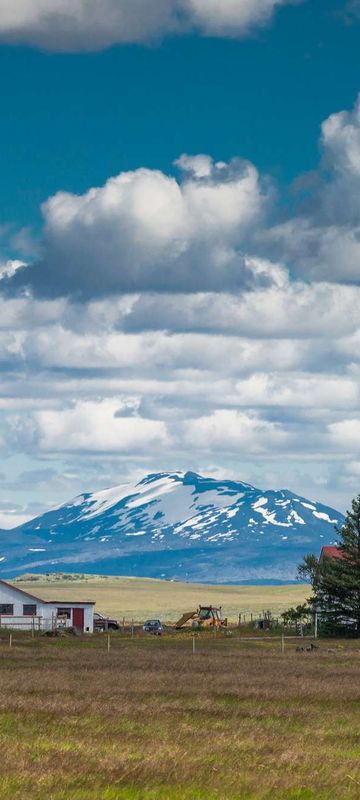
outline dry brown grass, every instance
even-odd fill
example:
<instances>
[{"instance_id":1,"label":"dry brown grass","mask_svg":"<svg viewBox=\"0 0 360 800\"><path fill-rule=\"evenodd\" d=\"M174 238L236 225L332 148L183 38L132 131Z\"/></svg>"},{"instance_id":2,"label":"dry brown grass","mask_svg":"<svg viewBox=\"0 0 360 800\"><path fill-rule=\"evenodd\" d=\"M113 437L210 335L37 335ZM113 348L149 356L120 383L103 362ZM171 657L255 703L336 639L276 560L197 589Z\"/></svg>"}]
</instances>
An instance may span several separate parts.
<instances>
[{"instance_id":1,"label":"dry brown grass","mask_svg":"<svg viewBox=\"0 0 360 800\"><path fill-rule=\"evenodd\" d=\"M193 584L146 579L119 577L104 577L88 576L82 580L74 581L47 579L43 576L39 576L36 581L21 582L21 588L39 595L45 599L71 599L75 600L92 599L96 601L96 608L103 613L120 618L142 620L154 616L169 621L176 621L184 611L194 609L200 604L222 605L225 614L230 620L237 621L239 612L248 614L260 614L264 609L271 609L275 616L287 608L304 602L310 591L309 587L302 584L279 586L236 586Z\"/></svg>"},{"instance_id":2,"label":"dry brown grass","mask_svg":"<svg viewBox=\"0 0 360 800\"><path fill-rule=\"evenodd\" d=\"M155 639L126 639L120 634L113 634L111 652L107 653L105 636L70 640L32 640L19 635L11 651L4 633L0 648L0 797L21 800L211 800L215 798L251 800L340 800L360 798L360 652L358 643L320 643L321 650L311 653L295 653L295 645L287 643L284 656L277 641L243 643L235 639L198 637L196 655L192 654L191 637Z\"/></svg>"}]
</instances>

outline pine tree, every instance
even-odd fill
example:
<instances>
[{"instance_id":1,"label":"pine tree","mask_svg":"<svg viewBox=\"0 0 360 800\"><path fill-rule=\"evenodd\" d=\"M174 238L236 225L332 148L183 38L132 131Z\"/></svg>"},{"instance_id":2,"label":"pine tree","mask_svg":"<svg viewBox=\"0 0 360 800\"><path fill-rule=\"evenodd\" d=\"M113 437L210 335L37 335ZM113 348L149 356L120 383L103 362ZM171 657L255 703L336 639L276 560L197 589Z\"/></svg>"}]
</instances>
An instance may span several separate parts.
<instances>
[{"instance_id":1,"label":"pine tree","mask_svg":"<svg viewBox=\"0 0 360 800\"><path fill-rule=\"evenodd\" d=\"M329 627L346 626L355 629L360 636L360 495L352 501L352 508L347 513L343 527L336 529L338 536L338 548L341 558L324 557L319 560L313 555L307 555L298 569L299 578L310 578L314 594L311 603L320 610Z\"/></svg>"}]
</instances>

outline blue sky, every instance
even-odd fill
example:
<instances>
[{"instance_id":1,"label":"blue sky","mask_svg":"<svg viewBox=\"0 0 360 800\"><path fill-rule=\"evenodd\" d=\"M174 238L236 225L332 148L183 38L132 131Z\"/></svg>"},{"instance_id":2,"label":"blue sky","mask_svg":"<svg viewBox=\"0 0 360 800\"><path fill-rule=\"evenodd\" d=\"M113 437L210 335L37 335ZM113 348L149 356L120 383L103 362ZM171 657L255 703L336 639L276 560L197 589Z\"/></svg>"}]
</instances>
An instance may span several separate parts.
<instances>
[{"instance_id":1,"label":"blue sky","mask_svg":"<svg viewBox=\"0 0 360 800\"><path fill-rule=\"evenodd\" d=\"M76 493L127 480L152 470L181 468L234 477L266 487L287 487L344 509L359 490L360 448L359 276L360 272L360 111L356 101L360 90L360 3L273 0L154 0L153 4L142 0L22 0L18 5L0 0L0 73L2 77L0 141L0 359L3 379L0 394L1 465L0 526L8 527Z\"/></svg>"},{"instance_id":2,"label":"blue sky","mask_svg":"<svg viewBox=\"0 0 360 800\"><path fill-rule=\"evenodd\" d=\"M346 25L341 3L308 1L295 6L283 6L270 26L257 28L246 38L232 40L227 38L171 37L160 43L116 46L99 53L45 53L29 47L1 46L0 69L3 76L0 156L2 201L8 221L26 225L39 223L39 204L60 188L83 193L89 186L100 185L111 175L143 165L168 171L181 152L206 152L221 160L228 160L237 154L254 162L262 173L271 173L283 184L318 165L318 139L321 122L336 109L351 107L360 88L359 28L356 23Z\"/></svg>"}]
</instances>

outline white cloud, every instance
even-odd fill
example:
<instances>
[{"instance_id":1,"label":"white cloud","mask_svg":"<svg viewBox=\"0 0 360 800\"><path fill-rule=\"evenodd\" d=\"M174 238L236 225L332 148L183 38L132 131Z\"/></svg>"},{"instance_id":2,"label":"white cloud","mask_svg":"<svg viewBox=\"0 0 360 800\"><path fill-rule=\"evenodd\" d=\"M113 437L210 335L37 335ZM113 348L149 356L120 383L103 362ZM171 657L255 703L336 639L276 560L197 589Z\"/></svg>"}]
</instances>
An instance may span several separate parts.
<instances>
[{"instance_id":1,"label":"white cloud","mask_svg":"<svg viewBox=\"0 0 360 800\"><path fill-rule=\"evenodd\" d=\"M200 154L193 156L183 154L180 158L175 161L175 165L179 167L183 172L187 172L198 178L203 178L208 177L212 174L213 164L212 160L207 154ZM218 166L224 166L221 162Z\"/></svg>"},{"instance_id":2,"label":"white cloud","mask_svg":"<svg viewBox=\"0 0 360 800\"><path fill-rule=\"evenodd\" d=\"M6 298L0 295L0 330L28 329L34 327L38 328L45 324L53 323L66 315L67 307L66 302L58 299L53 301L37 301L29 297Z\"/></svg>"},{"instance_id":3,"label":"white cloud","mask_svg":"<svg viewBox=\"0 0 360 800\"><path fill-rule=\"evenodd\" d=\"M227 164L214 164L201 155L199 163L194 157L186 162L186 171L180 181L159 171L143 168L109 179L103 187L91 189L82 196L61 192L50 198L43 206L45 222L43 261L16 275L15 286L28 281L37 292L52 294L72 294L83 297L120 292L155 290L195 291L204 288L221 289L224 285L239 286L276 282L284 280L283 271L267 262L244 258L243 250L252 226L258 224L266 202L257 171L250 163L235 160Z\"/></svg>"},{"instance_id":4,"label":"white cloud","mask_svg":"<svg viewBox=\"0 0 360 800\"><path fill-rule=\"evenodd\" d=\"M298 275L305 276L311 280L326 282L331 281L342 283L360 283L360 224L345 223L342 225L330 222L329 224L319 224L317 217L305 219L294 219L275 227L264 235L268 242L276 240L281 243L281 255L289 262L295 264ZM349 202L349 194L343 193L344 205ZM352 203L356 203L354 192Z\"/></svg>"},{"instance_id":5,"label":"white cloud","mask_svg":"<svg viewBox=\"0 0 360 800\"><path fill-rule=\"evenodd\" d=\"M259 406L274 406L286 408L295 407L330 409L347 408L357 408L360 400L360 387L358 381L341 376L301 374L290 375L273 372L269 374L257 372L250 377L235 384L239 401L242 405Z\"/></svg>"},{"instance_id":6,"label":"white cloud","mask_svg":"<svg viewBox=\"0 0 360 800\"><path fill-rule=\"evenodd\" d=\"M136 416L117 416L123 405L121 401L113 398L99 401L77 401L71 408L40 410L31 415L31 434L41 451L62 452L80 451L84 452L125 453L139 453L147 451L149 447L163 446L169 442L165 424L161 421L146 419Z\"/></svg>"},{"instance_id":7,"label":"white cloud","mask_svg":"<svg viewBox=\"0 0 360 800\"><path fill-rule=\"evenodd\" d=\"M272 279L271 287L247 292L196 293L191 295L171 294L162 295L150 294L133 297L121 322L127 330L166 329L173 331L193 331L214 332L259 338L284 338L305 339L352 335L357 331L359 324L360 287L326 283L306 283L302 281L282 282L281 278L284 274L280 266L277 279L275 271L269 271Z\"/></svg>"},{"instance_id":8,"label":"white cloud","mask_svg":"<svg viewBox=\"0 0 360 800\"><path fill-rule=\"evenodd\" d=\"M17 270L26 266L25 262L18 260L9 260L0 264L0 281L5 278L10 278L14 276Z\"/></svg>"},{"instance_id":9,"label":"white cloud","mask_svg":"<svg viewBox=\"0 0 360 800\"><path fill-rule=\"evenodd\" d=\"M314 281L357 284L360 279L360 99L352 111L333 114L322 125L322 164L306 214L269 226L269 211L274 193L252 164L234 158L230 163L214 162L207 154L183 155L175 162L181 171L179 180L158 170L142 168L110 178L103 186L92 188L82 196L59 191L43 205L44 237L41 261L22 270L18 262L15 276L5 270L5 283L14 289L29 285L37 295L58 296L69 294L80 299L123 292L216 292L264 286L275 286L273 297L278 306L283 295L277 290L287 286L287 266L293 275ZM330 291L304 287L297 281L293 294L298 310L302 297Z\"/></svg>"},{"instance_id":10,"label":"white cloud","mask_svg":"<svg viewBox=\"0 0 360 800\"><path fill-rule=\"evenodd\" d=\"M270 18L275 8L285 4L286 0L250 0L207 0L206 4L203 0L187 0L187 4L194 22L207 35L222 35L234 38L241 35L254 25L263 24Z\"/></svg>"},{"instance_id":11,"label":"white cloud","mask_svg":"<svg viewBox=\"0 0 360 800\"><path fill-rule=\"evenodd\" d=\"M335 173L339 176L345 176L360 179L360 98L358 98L352 111L340 111L329 116L322 124L322 142L327 158L331 165Z\"/></svg>"},{"instance_id":12,"label":"white cloud","mask_svg":"<svg viewBox=\"0 0 360 800\"><path fill-rule=\"evenodd\" d=\"M319 181L313 188L313 193L308 202L308 212L297 218L295 217L280 225L275 225L270 231L260 232L259 239L266 243L269 248L276 241L279 247L277 251L285 261L294 265L297 273L315 280L355 283L360 283L360 206L359 202L360 184L360 96L351 111L343 111L333 114L323 122L321 138L322 158L319 174Z\"/></svg>"},{"instance_id":13,"label":"white cloud","mask_svg":"<svg viewBox=\"0 0 360 800\"><path fill-rule=\"evenodd\" d=\"M336 353L340 364L347 361L351 338L335 342L335 347L329 342L315 344L311 339L281 338L264 338L260 335L250 338L245 335L226 336L218 332L214 323L214 331L200 332L181 332L156 330L132 333L116 330L73 330L64 323L64 324L43 325L33 330L13 330L0 332L0 357L19 358L24 365L28 365L33 369L59 369L96 372L115 371L125 373L128 378L171 376L176 379L177 374L190 370L234 376L259 370L274 370L281 373L291 370L298 372L308 368L321 370L326 366L325 359L333 360Z\"/></svg>"},{"instance_id":14,"label":"white cloud","mask_svg":"<svg viewBox=\"0 0 360 800\"><path fill-rule=\"evenodd\" d=\"M176 332L176 324L161 330L163 320L159 312L158 329L128 333L121 329L140 300L133 295L84 305L63 301L9 300L7 317L0 304L0 357L4 365L0 395L0 426L4 432L3 453L27 454L35 466L39 458L53 464L60 458L76 464L81 477L75 485L79 491L117 481L135 470L137 475L157 469L195 468L206 473L208 464L227 470L230 475L252 481L252 473L265 476L258 484L269 485L264 461L277 465L278 482L289 484L287 464L292 464L293 487L305 495L323 493L316 486L309 492L313 462L330 463L343 472L342 458L358 462L357 418L360 390L360 373L355 363L359 349L358 288L332 285L311 286L282 283L280 272L278 288L246 292L242 296L202 295L191 297L192 321L199 317L200 332ZM157 307L173 305L169 321L188 313L184 295L153 297ZM355 472L336 489L342 505L347 505L356 477ZM114 458L111 476L96 478L96 464L105 463ZM68 488L54 483L53 499L66 499ZM232 335L218 334L228 317ZM40 487L34 488L38 502L44 503ZM88 471L87 458L93 459L93 472ZM332 488L322 495L330 500ZM296 477L299 462L304 465Z\"/></svg>"},{"instance_id":15,"label":"white cloud","mask_svg":"<svg viewBox=\"0 0 360 800\"><path fill-rule=\"evenodd\" d=\"M240 457L246 450L246 453L259 454L273 448L279 449L285 445L288 437L286 433L279 424L260 419L256 414L226 409L218 409L211 414L191 420L186 426L185 437L188 446L201 448L212 451L237 451Z\"/></svg>"},{"instance_id":16,"label":"white cloud","mask_svg":"<svg viewBox=\"0 0 360 800\"><path fill-rule=\"evenodd\" d=\"M43 204L44 224L43 256L41 261L22 270L20 262L14 262L16 269L5 267L3 278L9 287L30 286L37 295L58 296L69 294L80 299L123 292L216 292L264 286L274 286L273 298L278 306L284 295L276 289L288 288L287 266L291 267L291 273L314 281L357 284L360 279L360 99L352 110L331 115L322 125L322 164L308 213L270 226L268 213L273 192L252 164L234 158L230 163L214 162L208 154L182 155L175 163L181 172L179 180L158 170L142 168L110 178L103 186L92 188L82 196L60 191ZM293 292L296 309L300 310L301 296L330 293L328 289L307 288L298 281ZM259 254L273 255L273 262Z\"/></svg>"},{"instance_id":17,"label":"white cloud","mask_svg":"<svg viewBox=\"0 0 360 800\"><path fill-rule=\"evenodd\" d=\"M203 35L235 37L243 37L255 26L264 24L270 19L275 9L292 0L15 0L1 0L0 27L0 41L31 44L47 49L60 51L99 50L115 44L156 40L168 34L178 34L195 31Z\"/></svg>"},{"instance_id":18,"label":"white cloud","mask_svg":"<svg viewBox=\"0 0 360 800\"><path fill-rule=\"evenodd\" d=\"M328 429L331 436L335 444L343 450L351 452L359 452L360 446L360 420L356 418L349 419L346 419L329 424Z\"/></svg>"}]
</instances>

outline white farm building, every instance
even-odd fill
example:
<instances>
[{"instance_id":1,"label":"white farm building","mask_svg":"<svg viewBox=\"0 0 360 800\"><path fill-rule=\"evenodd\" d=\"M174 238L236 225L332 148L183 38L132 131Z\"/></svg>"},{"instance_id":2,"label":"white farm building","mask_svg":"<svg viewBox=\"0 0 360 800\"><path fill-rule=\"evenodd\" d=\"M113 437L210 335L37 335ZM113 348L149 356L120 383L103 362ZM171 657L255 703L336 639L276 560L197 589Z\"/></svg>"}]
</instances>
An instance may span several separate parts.
<instances>
[{"instance_id":1,"label":"white farm building","mask_svg":"<svg viewBox=\"0 0 360 800\"><path fill-rule=\"evenodd\" d=\"M51 630L57 627L74 627L81 631L91 633L93 632L93 615L95 602L89 601L46 601L5 581L0 579L0 627L13 628L24 630L33 628L37 630Z\"/></svg>"}]
</instances>

